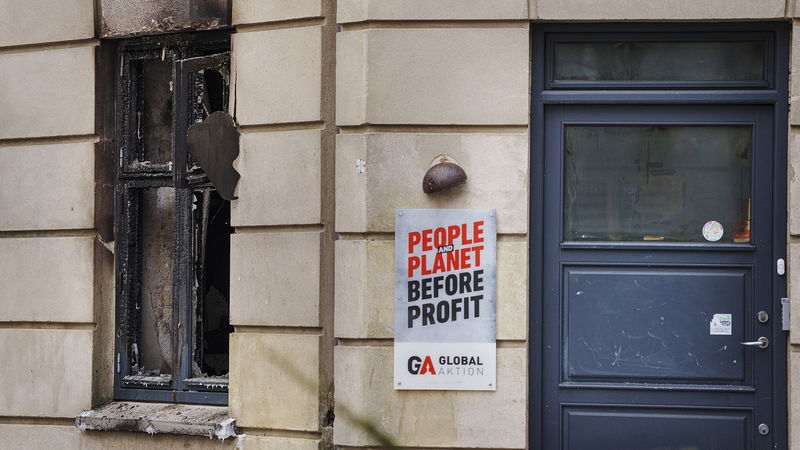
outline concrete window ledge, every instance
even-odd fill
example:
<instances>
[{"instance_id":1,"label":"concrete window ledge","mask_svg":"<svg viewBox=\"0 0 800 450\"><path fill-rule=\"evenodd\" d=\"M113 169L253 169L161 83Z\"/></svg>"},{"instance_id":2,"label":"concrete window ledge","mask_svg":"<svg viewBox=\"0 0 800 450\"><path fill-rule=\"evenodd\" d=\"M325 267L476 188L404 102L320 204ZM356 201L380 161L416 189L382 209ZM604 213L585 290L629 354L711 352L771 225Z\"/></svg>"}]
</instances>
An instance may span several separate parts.
<instances>
[{"instance_id":1,"label":"concrete window ledge","mask_svg":"<svg viewBox=\"0 0 800 450\"><path fill-rule=\"evenodd\" d=\"M128 431L145 432L151 434L162 433L205 436L212 438L225 439L236 435L235 428L235 419L228 417L228 407L196 405L129 402L121 401L110 403L99 408L84 412L76 418L76 426L82 430L113 431Z\"/></svg>"}]
</instances>

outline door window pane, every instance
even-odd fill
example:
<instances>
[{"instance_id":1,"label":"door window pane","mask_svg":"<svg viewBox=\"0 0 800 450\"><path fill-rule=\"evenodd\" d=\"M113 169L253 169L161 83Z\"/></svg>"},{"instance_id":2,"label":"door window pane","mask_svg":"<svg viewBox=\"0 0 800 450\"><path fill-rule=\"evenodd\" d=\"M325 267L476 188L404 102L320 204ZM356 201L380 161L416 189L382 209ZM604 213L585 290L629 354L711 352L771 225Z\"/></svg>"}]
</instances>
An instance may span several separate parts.
<instances>
[{"instance_id":1,"label":"door window pane","mask_svg":"<svg viewBox=\"0 0 800 450\"><path fill-rule=\"evenodd\" d=\"M564 241L651 241L737 243L750 243L750 219L752 126L626 126L568 125L565 128Z\"/></svg>"},{"instance_id":2,"label":"door window pane","mask_svg":"<svg viewBox=\"0 0 800 450\"><path fill-rule=\"evenodd\" d=\"M627 42L555 42L554 47L553 81L572 82L716 82L764 82L767 77L765 69L766 42L757 40L737 42Z\"/></svg>"}]
</instances>

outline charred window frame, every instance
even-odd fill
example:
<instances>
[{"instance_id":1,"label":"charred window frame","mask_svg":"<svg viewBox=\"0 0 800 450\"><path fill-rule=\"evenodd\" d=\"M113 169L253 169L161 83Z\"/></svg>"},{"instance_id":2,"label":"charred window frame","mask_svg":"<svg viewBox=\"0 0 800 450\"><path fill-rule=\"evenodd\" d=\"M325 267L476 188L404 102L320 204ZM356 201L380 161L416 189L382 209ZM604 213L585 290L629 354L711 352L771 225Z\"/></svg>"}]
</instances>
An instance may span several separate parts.
<instances>
[{"instance_id":1,"label":"charred window frame","mask_svg":"<svg viewBox=\"0 0 800 450\"><path fill-rule=\"evenodd\" d=\"M162 36L122 42L118 46L116 97L117 176L115 188L116 268L116 307L115 398L125 400L217 404L227 404L228 336L232 329L229 323L230 203L221 198L188 149L187 129L213 112L227 110L229 95L230 39L228 33L208 32L189 35Z\"/></svg>"}]
</instances>

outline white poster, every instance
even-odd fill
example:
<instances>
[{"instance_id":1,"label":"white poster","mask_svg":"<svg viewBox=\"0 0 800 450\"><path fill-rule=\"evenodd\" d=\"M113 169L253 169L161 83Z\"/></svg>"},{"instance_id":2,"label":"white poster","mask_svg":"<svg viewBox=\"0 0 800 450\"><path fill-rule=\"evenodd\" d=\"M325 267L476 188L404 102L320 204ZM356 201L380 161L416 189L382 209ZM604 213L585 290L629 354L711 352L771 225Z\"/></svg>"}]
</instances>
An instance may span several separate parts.
<instances>
[{"instance_id":1,"label":"white poster","mask_svg":"<svg viewBox=\"0 0 800 450\"><path fill-rule=\"evenodd\" d=\"M395 306L394 389L409 390L496 390L496 215L494 210L419 209L396 209L395 220Z\"/></svg>"},{"instance_id":2,"label":"white poster","mask_svg":"<svg viewBox=\"0 0 800 450\"><path fill-rule=\"evenodd\" d=\"M732 335L732 314L728 313L728 314L715 313L717 314L714 314L710 323L710 335Z\"/></svg>"}]
</instances>

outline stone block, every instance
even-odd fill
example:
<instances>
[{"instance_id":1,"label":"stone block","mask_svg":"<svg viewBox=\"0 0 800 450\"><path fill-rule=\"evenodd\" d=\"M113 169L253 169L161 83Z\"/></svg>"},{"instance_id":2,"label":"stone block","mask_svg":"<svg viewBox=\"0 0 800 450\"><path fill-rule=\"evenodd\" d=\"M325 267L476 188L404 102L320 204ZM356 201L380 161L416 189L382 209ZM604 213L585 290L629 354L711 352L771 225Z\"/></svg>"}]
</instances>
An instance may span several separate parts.
<instances>
[{"instance_id":1,"label":"stone block","mask_svg":"<svg viewBox=\"0 0 800 450\"><path fill-rule=\"evenodd\" d=\"M790 110L789 113L789 126L800 126L800 95L790 95L789 106ZM792 77L795 76L793 71ZM799 92L794 90L791 92ZM791 82L794 83L794 81Z\"/></svg>"},{"instance_id":2,"label":"stone block","mask_svg":"<svg viewBox=\"0 0 800 450\"><path fill-rule=\"evenodd\" d=\"M92 0L30 0L26 1L10 0L0 0L0 46L8 46L73 40L80 39L88 39L94 37L94 13Z\"/></svg>"},{"instance_id":3,"label":"stone block","mask_svg":"<svg viewBox=\"0 0 800 450\"><path fill-rule=\"evenodd\" d=\"M321 120L321 27L302 27L233 34L233 57L236 70L236 118L239 125L246 125L314 121Z\"/></svg>"},{"instance_id":4,"label":"stone block","mask_svg":"<svg viewBox=\"0 0 800 450\"><path fill-rule=\"evenodd\" d=\"M235 164L242 177L238 186L237 194L239 199L232 204L232 225L238 226L301 224L317 224L321 222L321 148L320 132L316 130L259 133L244 133L241 138L241 153Z\"/></svg>"},{"instance_id":5,"label":"stone block","mask_svg":"<svg viewBox=\"0 0 800 450\"><path fill-rule=\"evenodd\" d=\"M0 91L3 95L0 99L0 139L70 135L94 134L95 83L94 45L88 44L78 47L0 54Z\"/></svg>"},{"instance_id":6,"label":"stone block","mask_svg":"<svg viewBox=\"0 0 800 450\"><path fill-rule=\"evenodd\" d=\"M789 366L787 384L788 382L788 403L789 449L796 449L800 448L800 423L797 419L800 415L800 401L797 400L800 393L800 349L796 348L791 348L788 353L788 364Z\"/></svg>"},{"instance_id":7,"label":"stone block","mask_svg":"<svg viewBox=\"0 0 800 450\"><path fill-rule=\"evenodd\" d=\"M498 242L497 254L497 340L525 340L528 336L527 328L528 324L528 246L526 242Z\"/></svg>"},{"instance_id":8,"label":"stone block","mask_svg":"<svg viewBox=\"0 0 800 450\"><path fill-rule=\"evenodd\" d=\"M536 16L531 10L531 17L543 20L709 20L732 19L762 19L783 18L785 13L785 0L767 0L759 2L753 2L749 0L708 0L699 2L691 0L667 0L656 2L644 2L637 0L618 0L599 2L592 0L575 0L566 2L558 0L536 0Z\"/></svg>"},{"instance_id":9,"label":"stone block","mask_svg":"<svg viewBox=\"0 0 800 450\"><path fill-rule=\"evenodd\" d=\"M789 135L788 158L788 168L787 172L788 178L788 200L789 204L788 211L788 222L789 234L793 236L800 236L800 130L796 129L791 129Z\"/></svg>"},{"instance_id":10,"label":"stone block","mask_svg":"<svg viewBox=\"0 0 800 450\"><path fill-rule=\"evenodd\" d=\"M528 165L529 140L527 134L398 134L341 134L337 136L336 175L336 227L338 232L392 232L394 228L394 208L440 208L497 209L498 233L528 233ZM434 160L441 154L450 155L465 171L469 180L465 184L434 195L425 194L422 190L422 178ZM356 170L357 160L365 161L364 172Z\"/></svg>"},{"instance_id":11,"label":"stone block","mask_svg":"<svg viewBox=\"0 0 800 450\"><path fill-rule=\"evenodd\" d=\"M128 450L135 449L184 450L188 448L200 450L221 449L228 449L233 450L236 445L236 438L222 440L205 437L164 434L131 433L118 431L111 433L99 431L81 431L74 426L50 425L38 424L34 425L24 424L0 424L0 441L4 450L74 449L89 450ZM245 449L256 448L246 446Z\"/></svg>"},{"instance_id":12,"label":"stone block","mask_svg":"<svg viewBox=\"0 0 800 450\"><path fill-rule=\"evenodd\" d=\"M222 439L236 435L234 418L229 417L227 407L205 405L146 402L115 401L82 413L76 419L76 425L79 429L89 431L132 431L155 434L159 433L209 437L215 437Z\"/></svg>"},{"instance_id":13,"label":"stone block","mask_svg":"<svg viewBox=\"0 0 800 450\"><path fill-rule=\"evenodd\" d=\"M183 30L196 31L226 28L231 25L230 0L177 0L161 1L99 0L100 23L99 28L102 37L126 37L134 35L170 33Z\"/></svg>"},{"instance_id":14,"label":"stone block","mask_svg":"<svg viewBox=\"0 0 800 450\"><path fill-rule=\"evenodd\" d=\"M62 426L38 424L37 425L25 424L9 424L0 424L0 442L5 450L57 449L77 449L81 448L80 443L81 432L74 426Z\"/></svg>"},{"instance_id":15,"label":"stone block","mask_svg":"<svg viewBox=\"0 0 800 450\"><path fill-rule=\"evenodd\" d=\"M394 289L394 241L356 240L340 240L336 242L335 336L341 338L394 338L394 305L392 300ZM527 244L523 242L499 242L497 250L497 340L524 340L527 336Z\"/></svg>"},{"instance_id":16,"label":"stone block","mask_svg":"<svg viewBox=\"0 0 800 450\"><path fill-rule=\"evenodd\" d=\"M339 125L356 125L365 121L367 116L367 99L368 95L367 76L368 67L367 62L367 32L339 32L336 36L336 120Z\"/></svg>"},{"instance_id":17,"label":"stone block","mask_svg":"<svg viewBox=\"0 0 800 450\"><path fill-rule=\"evenodd\" d=\"M247 450L319 450L320 441L307 439L297 438L278 437L262 436L246 435L243 439L244 443L242 449Z\"/></svg>"},{"instance_id":18,"label":"stone block","mask_svg":"<svg viewBox=\"0 0 800 450\"><path fill-rule=\"evenodd\" d=\"M92 382L92 330L36 329L1 329L0 334L0 355L14 355L12 364L0 364L0 380L4 380L0 387L0 416L66 417L73 418L91 406Z\"/></svg>"},{"instance_id":19,"label":"stone block","mask_svg":"<svg viewBox=\"0 0 800 450\"><path fill-rule=\"evenodd\" d=\"M394 241L356 240L338 240L335 244L335 336L341 338L392 338L394 327Z\"/></svg>"},{"instance_id":20,"label":"stone block","mask_svg":"<svg viewBox=\"0 0 800 450\"><path fill-rule=\"evenodd\" d=\"M337 19L338 23L359 22L370 20L516 20L528 20L528 7L527 0L440 0L433 2L426 0L339 0L337 7Z\"/></svg>"},{"instance_id":21,"label":"stone block","mask_svg":"<svg viewBox=\"0 0 800 450\"><path fill-rule=\"evenodd\" d=\"M149 450L153 449L164 450L220 450L224 449L231 450L236 450L237 438L222 440L205 437L168 434L157 434L151 435L147 433L135 432L90 432L80 432L80 450Z\"/></svg>"},{"instance_id":22,"label":"stone block","mask_svg":"<svg viewBox=\"0 0 800 450\"><path fill-rule=\"evenodd\" d=\"M63 143L59 144L0 147L0 212L0 230L79 229L94 228L94 151L92 143Z\"/></svg>"},{"instance_id":23,"label":"stone block","mask_svg":"<svg viewBox=\"0 0 800 450\"><path fill-rule=\"evenodd\" d=\"M62 322L93 322L93 239L89 237L48 237L46 238L10 238L0 239L0 284L3 288L4 301L0 302L0 321Z\"/></svg>"},{"instance_id":24,"label":"stone block","mask_svg":"<svg viewBox=\"0 0 800 450\"><path fill-rule=\"evenodd\" d=\"M152 449L167 450L184 450L188 448L195 450L211 450L224 449L235 450L237 439L232 437L223 441L206 437L166 434L150 434L138 432L112 432L82 431L74 426L67 426L36 424L0 424L0 441L4 450L74 449L89 450L148 450ZM246 446L243 449L259 448Z\"/></svg>"},{"instance_id":25,"label":"stone block","mask_svg":"<svg viewBox=\"0 0 800 450\"><path fill-rule=\"evenodd\" d=\"M787 263L788 283L788 292L789 298L800 298L800 244L791 242L788 246L788 259ZM790 316L791 325L790 323L791 330L789 334L791 344L800 344L800 302L796 301L791 301L790 306L791 313ZM780 316L776 316L776 320L780 320Z\"/></svg>"},{"instance_id":26,"label":"stone block","mask_svg":"<svg viewBox=\"0 0 800 450\"><path fill-rule=\"evenodd\" d=\"M499 348L497 352L497 391L394 391L393 386L393 353L391 347L350 347L336 346L335 351L335 370L337 409L340 404L351 410L357 419L365 420L394 438L400 447L453 448L467 448L478 447L512 449L525 449L527 437L527 410L526 387L527 353L525 348ZM350 415L338 412L334 429L334 444L342 446L367 446L376 445L374 438L370 437L363 426L356 425Z\"/></svg>"},{"instance_id":27,"label":"stone block","mask_svg":"<svg viewBox=\"0 0 800 450\"><path fill-rule=\"evenodd\" d=\"M230 349L230 392L229 402L230 416L237 418L237 426L245 427L310 431L319 431L319 395L318 391L319 369L319 335L242 333L231 334Z\"/></svg>"},{"instance_id":28,"label":"stone block","mask_svg":"<svg viewBox=\"0 0 800 450\"><path fill-rule=\"evenodd\" d=\"M280 232L276 233L244 233L231 235L231 303L230 312L231 324L238 325L291 326L303 326L310 327L319 326L320 234L316 232Z\"/></svg>"},{"instance_id":29,"label":"stone block","mask_svg":"<svg viewBox=\"0 0 800 450\"><path fill-rule=\"evenodd\" d=\"M520 24L518 28L382 29L340 32L337 48L337 125L384 124L477 124L526 125L529 121L529 34L527 24ZM354 92L364 92L356 98L364 97L365 107L360 109L360 102L346 97ZM361 33L363 37L345 36L351 33ZM340 57L346 53L353 55L345 59ZM361 76L350 76L360 71Z\"/></svg>"},{"instance_id":30,"label":"stone block","mask_svg":"<svg viewBox=\"0 0 800 450\"><path fill-rule=\"evenodd\" d=\"M323 16L321 4L321 0L233 0L233 23L236 25L268 22L317 17Z\"/></svg>"}]
</instances>

